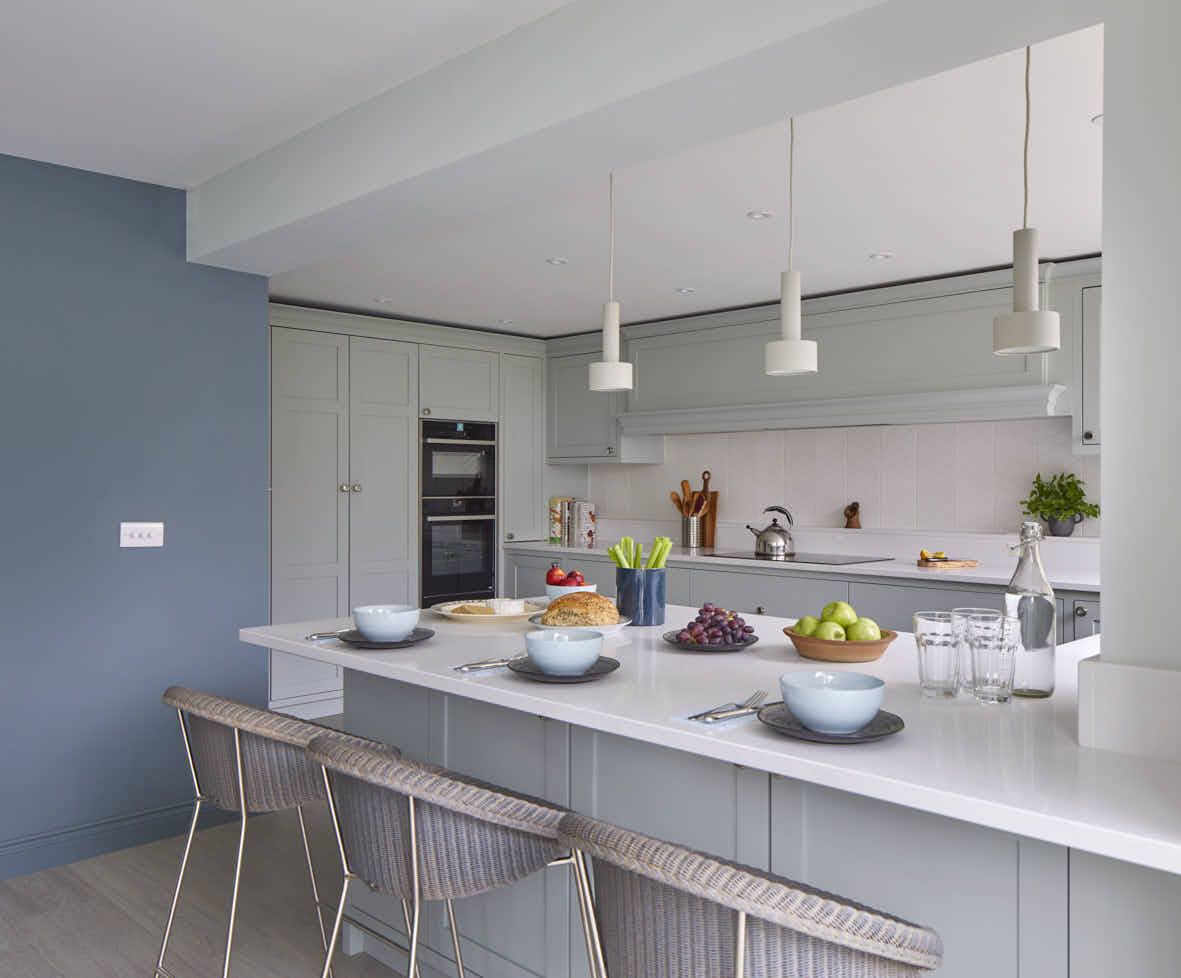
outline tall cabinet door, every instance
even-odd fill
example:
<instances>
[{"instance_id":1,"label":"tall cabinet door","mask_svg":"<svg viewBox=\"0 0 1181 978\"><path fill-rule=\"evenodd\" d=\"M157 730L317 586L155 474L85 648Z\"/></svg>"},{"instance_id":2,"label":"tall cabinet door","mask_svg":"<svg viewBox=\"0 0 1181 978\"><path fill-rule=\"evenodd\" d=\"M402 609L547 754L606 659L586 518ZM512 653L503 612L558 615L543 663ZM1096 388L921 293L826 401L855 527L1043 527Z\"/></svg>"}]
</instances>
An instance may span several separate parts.
<instances>
[{"instance_id":1,"label":"tall cabinet door","mask_svg":"<svg viewBox=\"0 0 1181 978\"><path fill-rule=\"evenodd\" d=\"M349 465L348 404L348 337L286 328L271 329L271 622L279 623L347 614L348 604L348 511L350 495L346 487ZM338 668L278 652L271 652L270 701L282 704L339 694L341 682Z\"/></svg>"},{"instance_id":2,"label":"tall cabinet door","mask_svg":"<svg viewBox=\"0 0 1181 978\"><path fill-rule=\"evenodd\" d=\"M548 533L543 484L544 444L544 364L540 357L505 354L501 359L501 493L501 524L503 540L544 540Z\"/></svg>"},{"instance_id":3,"label":"tall cabinet door","mask_svg":"<svg viewBox=\"0 0 1181 978\"><path fill-rule=\"evenodd\" d=\"M418 348L416 344L351 336L349 340L350 384L350 451L349 604L418 603L417 554L418 439L417 434L418 390Z\"/></svg>"}]
</instances>

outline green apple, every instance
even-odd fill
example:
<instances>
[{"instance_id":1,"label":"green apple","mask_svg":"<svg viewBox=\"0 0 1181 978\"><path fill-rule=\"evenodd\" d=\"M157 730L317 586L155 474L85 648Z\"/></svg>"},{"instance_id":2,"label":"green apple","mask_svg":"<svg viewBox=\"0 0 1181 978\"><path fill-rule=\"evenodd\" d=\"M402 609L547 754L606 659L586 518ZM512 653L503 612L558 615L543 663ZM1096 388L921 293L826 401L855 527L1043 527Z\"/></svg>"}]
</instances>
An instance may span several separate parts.
<instances>
[{"instance_id":1,"label":"green apple","mask_svg":"<svg viewBox=\"0 0 1181 978\"><path fill-rule=\"evenodd\" d=\"M840 601L828 603L824 608L821 616L822 622L833 621L845 629L858 620L858 616L854 608L848 602Z\"/></svg>"},{"instance_id":2,"label":"green apple","mask_svg":"<svg viewBox=\"0 0 1181 978\"><path fill-rule=\"evenodd\" d=\"M881 630L877 623L869 618L860 618L846 629L847 640L855 642L868 641L876 641L881 639Z\"/></svg>"},{"instance_id":3,"label":"green apple","mask_svg":"<svg viewBox=\"0 0 1181 978\"><path fill-rule=\"evenodd\" d=\"M829 620L821 622L816 628L813 634L816 638L834 641L842 641L846 640L846 633L843 627L835 621Z\"/></svg>"},{"instance_id":4,"label":"green apple","mask_svg":"<svg viewBox=\"0 0 1181 978\"><path fill-rule=\"evenodd\" d=\"M812 636L821 622L813 616L807 615L797 620L792 630L797 634L804 636Z\"/></svg>"}]
</instances>

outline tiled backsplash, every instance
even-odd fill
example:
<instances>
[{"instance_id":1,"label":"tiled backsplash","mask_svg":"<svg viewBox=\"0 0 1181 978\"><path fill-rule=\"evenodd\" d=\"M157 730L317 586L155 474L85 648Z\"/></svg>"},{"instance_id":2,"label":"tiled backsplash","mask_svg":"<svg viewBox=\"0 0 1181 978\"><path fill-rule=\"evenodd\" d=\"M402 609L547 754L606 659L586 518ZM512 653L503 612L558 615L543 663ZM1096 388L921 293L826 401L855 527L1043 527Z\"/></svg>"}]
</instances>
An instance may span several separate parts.
<instances>
[{"instance_id":1,"label":"tiled backsplash","mask_svg":"<svg viewBox=\"0 0 1181 978\"><path fill-rule=\"evenodd\" d=\"M588 491L602 518L646 520L676 517L669 495L685 477L698 489L702 470L711 470L713 488L720 492L719 520L730 522L760 522L764 506L784 504L802 526L844 526L843 508L853 499L861 502L861 521L864 528L952 530L1011 533L1022 519L1019 500L1026 496L1035 473L1075 472L1085 481L1089 500L1099 501L1099 456L1073 456L1070 418L902 426L878 426L667 436L665 462L660 465L590 465ZM1099 520L1086 520L1075 535L1099 536Z\"/></svg>"}]
</instances>

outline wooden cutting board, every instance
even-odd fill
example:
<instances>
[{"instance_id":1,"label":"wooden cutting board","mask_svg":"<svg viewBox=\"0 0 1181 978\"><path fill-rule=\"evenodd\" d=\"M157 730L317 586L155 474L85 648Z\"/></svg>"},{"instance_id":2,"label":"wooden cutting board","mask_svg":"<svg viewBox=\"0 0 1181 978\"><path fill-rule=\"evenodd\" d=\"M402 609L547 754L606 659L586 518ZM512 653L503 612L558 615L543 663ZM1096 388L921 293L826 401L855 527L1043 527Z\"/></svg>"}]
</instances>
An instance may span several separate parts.
<instances>
[{"instance_id":1,"label":"wooden cutting board","mask_svg":"<svg viewBox=\"0 0 1181 978\"><path fill-rule=\"evenodd\" d=\"M974 568L979 565L979 561L974 559L954 558L949 558L945 559L918 559L916 563L918 567L922 568L939 569L961 569Z\"/></svg>"}]
</instances>

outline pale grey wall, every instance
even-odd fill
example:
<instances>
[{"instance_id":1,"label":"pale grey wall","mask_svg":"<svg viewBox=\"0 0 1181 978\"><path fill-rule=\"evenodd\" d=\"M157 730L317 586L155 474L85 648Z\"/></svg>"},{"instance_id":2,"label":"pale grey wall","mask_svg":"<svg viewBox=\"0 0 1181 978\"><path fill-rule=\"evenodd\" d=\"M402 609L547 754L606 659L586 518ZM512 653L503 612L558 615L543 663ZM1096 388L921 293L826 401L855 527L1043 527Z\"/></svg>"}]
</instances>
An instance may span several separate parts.
<instances>
[{"instance_id":1,"label":"pale grey wall","mask_svg":"<svg viewBox=\"0 0 1181 978\"><path fill-rule=\"evenodd\" d=\"M0 878L179 830L191 792L175 717L159 703L162 690L173 681L265 703L264 656L237 643L237 628L266 620L266 282L263 278L185 263L185 199L178 191L0 155L0 501L2 505L0 617ZM119 550L119 520L165 520L167 546L161 550Z\"/></svg>"}]
</instances>

